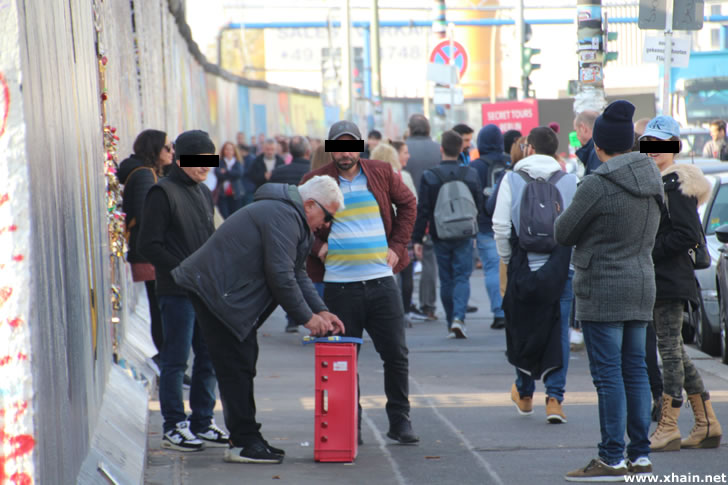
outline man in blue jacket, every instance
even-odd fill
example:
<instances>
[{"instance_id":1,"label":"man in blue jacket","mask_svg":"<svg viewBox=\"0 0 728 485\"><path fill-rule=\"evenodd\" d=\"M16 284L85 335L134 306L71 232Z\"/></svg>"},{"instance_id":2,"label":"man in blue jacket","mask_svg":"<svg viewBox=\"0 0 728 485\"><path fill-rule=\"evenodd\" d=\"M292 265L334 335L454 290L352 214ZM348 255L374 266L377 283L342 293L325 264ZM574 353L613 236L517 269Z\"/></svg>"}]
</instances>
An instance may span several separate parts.
<instances>
[{"instance_id":1,"label":"man in blue jacket","mask_svg":"<svg viewBox=\"0 0 728 485\"><path fill-rule=\"evenodd\" d=\"M493 233L491 214L483 207L479 207L478 218L479 231L477 235L477 246L483 266L485 278L485 285L490 301L491 311L495 317L490 328L497 329L505 329L505 320L500 292L499 259ZM504 174L510 158L504 153L504 138L499 128L493 124L488 124L479 131L477 138L477 146L479 153L479 158L474 160L469 165L477 171L485 195L490 196L496 184Z\"/></svg>"},{"instance_id":2,"label":"man in blue jacket","mask_svg":"<svg viewBox=\"0 0 728 485\"><path fill-rule=\"evenodd\" d=\"M279 304L296 322L303 322L313 335L323 336L329 332L344 333L344 325L335 315L331 314L319 296L306 272L305 263L313 242L313 232L332 223L335 212L344 206L342 194L334 179L325 177L315 177L300 187L284 184L266 184L255 193L255 202L232 214L202 247L186 259L172 272L175 282L189 292L217 376L226 424L230 434L229 446L224 455L224 461L242 463L281 463L285 451L271 446L262 436L257 422L253 387L258 353L257 330Z\"/></svg>"},{"instance_id":3,"label":"man in blue jacket","mask_svg":"<svg viewBox=\"0 0 728 485\"><path fill-rule=\"evenodd\" d=\"M600 167L601 163L594 149L594 143L592 139L593 128L596 120L599 115L596 111L590 110L585 110L578 114L574 121L574 129L577 133L577 137L582 145L576 152L577 157L581 160L585 168L584 177Z\"/></svg>"}]
</instances>

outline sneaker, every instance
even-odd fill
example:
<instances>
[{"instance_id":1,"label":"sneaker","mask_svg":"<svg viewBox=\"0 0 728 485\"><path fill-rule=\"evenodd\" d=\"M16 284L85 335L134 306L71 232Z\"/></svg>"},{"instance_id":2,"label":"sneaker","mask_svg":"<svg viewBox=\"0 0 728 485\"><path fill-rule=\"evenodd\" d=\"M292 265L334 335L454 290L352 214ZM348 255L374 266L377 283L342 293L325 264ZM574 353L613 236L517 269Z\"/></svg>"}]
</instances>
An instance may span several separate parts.
<instances>
[{"instance_id":1,"label":"sneaker","mask_svg":"<svg viewBox=\"0 0 728 485\"><path fill-rule=\"evenodd\" d=\"M566 481L581 482L610 482L625 481L625 477L628 475L628 471L625 460L621 460L618 464L611 466L600 459L592 459L587 466L567 473L564 477Z\"/></svg>"},{"instance_id":2,"label":"sneaker","mask_svg":"<svg viewBox=\"0 0 728 485\"><path fill-rule=\"evenodd\" d=\"M547 396L546 399L546 408L547 422L553 424L559 424L566 423L567 420L563 412L562 406L556 398Z\"/></svg>"},{"instance_id":3,"label":"sneaker","mask_svg":"<svg viewBox=\"0 0 728 485\"><path fill-rule=\"evenodd\" d=\"M570 328L570 350L578 351L584 348L584 340L582 331L574 328Z\"/></svg>"},{"instance_id":4,"label":"sneaker","mask_svg":"<svg viewBox=\"0 0 728 485\"><path fill-rule=\"evenodd\" d=\"M419 437L414 434L411 423L409 419L405 419L396 425L392 426L391 425L387 435L390 439L397 441L401 444L414 444L419 442Z\"/></svg>"},{"instance_id":5,"label":"sneaker","mask_svg":"<svg viewBox=\"0 0 728 485\"><path fill-rule=\"evenodd\" d=\"M195 435L209 447L227 447L229 444L229 434L218 427L213 419L207 429L202 432L195 433Z\"/></svg>"},{"instance_id":6,"label":"sneaker","mask_svg":"<svg viewBox=\"0 0 728 485\"><path fill-rule=\"evenodd\" d=\"M267 448L267 449L273 453L281 456L285 456L285 451L282 449L273 446L266 440L261 437L263 443Z\"/></svg>"},{"instance_id":7,"label":"sneaker","mask_svg":"<svg viewBox=\"0 0 728 485\"><path fill-rule=\"evenodd\" d=\"M189 390L191 386L192 380L190 376L186 374L184 374L183 379L183 389L188 390Z\"/></svg>"},{"instance_id":8,"label":"sneaker","mask_svg":"<svg viewBox=\"0 0 728 485\"><path fill-rule=\"evenodd\" d=\"M506 325L506 322L504 317L495 317L490 327L492 329L504 329Z\"/></svg>"},{"instance_id":9,"label":"sneaker","mask_svg":"<svg viewBox=\"0 0 728 485\"><path fill-rule=\"evenodd\" d=\"M454 331L450 331L447 336L447 339L456 339L457 337L457 336Z\"/></svg>"},{"instance_id":10,"label":"sneaker","mask_svg":"<svg viewBox=\"0 0 728 485\"><path fill-rule=\"evenodd\" d=\"M533 415L533 407L532 396L528 396L522 397L518 391L515 383L513 383L511 391L511 399L515 404L520 415Z\"/></svg>"},{"instance_id":11,"label":"sneaker","mask_svg":"<svg viewBox=\"0 0 728 485\"><path fill-rule=\"evenodd\" d=\"M410 318L410 319L415 320L422 321L427 320L427 314L422 311L416 307L417 306L412 305L409 310L408 314Z\"/></svg>"},{"instance_id":12,"label":"sneaker","mask_svg":"<svg viewBox=\"0 0 728 485\"><path fill-rule=\"evenodd\" d=\"M230 447L224 451L224 461L228 462L241 463L273 464L277 464L281 463L284 457L282 455L274 453L261 441L259 441L243 447Z\"/></svg>"},{"instance_id":13,"label":"sneaker","mask_svg":"<svg viewBox=\"0 0 728 485\"><path fill-rule=\"evenodd\" d=\"M465 331L465 323L458 319L454 319L451 327L451 331L456 334L456 338L463 339L467 338Z\"/></svg>"},{"instance_id":14,"label":"sneaker","mask_svg":"<svg viewBox=\"0 0 728 485\"><path fill-rule=\"evenodd\" d=\"M161 445L163 448L186 452L195 451L201 451L204 447L204 443L193 434L189 429L189 424L187 421L178 422L175 429L164 433Z\"/></svg>"},{"instance_id":15,"label":"sneaker","mask_svg":"<svg viewBox=\"0 0 728 485\"><path fill-rule=\"evenodd\" d=\"M647 476L652 475L652 464L648 457L644 456L639 458L633 462L631 460L627 460L627 467L629 472L634 475Z\"/></svg>"},{"instance_id":16,"label":"sneaker","mask_svg":"<svg viewBox=\"0 0 728 485\"><path fill-rule=\"evenodd\" d=\"M469 304L466 308L466 313L475 313L478 311L478 307L474 306L470 306Z\"/></svg>"},{"instance_id":17,"label":"sneaker","mask_svg":"<svg viewBox=\"0 0 728 485\"><path fill-rule=\"evenodd\" d=\"M161 374L161 359L158 353L157 354L145 360L148 366L149 366L158 378Z\"/></svg>"},{"instance_id":18,"label":"sneaker","mask_svg":"<svg viewBox=\"0 0 728 485\"><path fill-rule=\"evenodd\" d=\"M438 320L437 316L435 312L435 308L429 307L423 307L419 310L423 313L424 313L427 321L434 321Z\"/></svg>"}]
</instances>

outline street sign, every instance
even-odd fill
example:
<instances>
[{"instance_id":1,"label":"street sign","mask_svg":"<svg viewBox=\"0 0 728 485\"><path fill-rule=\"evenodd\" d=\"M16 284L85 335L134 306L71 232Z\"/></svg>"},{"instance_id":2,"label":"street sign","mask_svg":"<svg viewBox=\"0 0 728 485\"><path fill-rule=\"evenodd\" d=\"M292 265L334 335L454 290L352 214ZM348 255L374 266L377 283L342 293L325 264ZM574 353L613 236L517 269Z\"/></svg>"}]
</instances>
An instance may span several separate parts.
<instances>
[{"instance_id":1,"label":"street sign","mask_svg":"<svg viewBox=\"0 0 728 485\"><path fill-rule=\"evenodd\" d=\"M430 57L430 63L449 64L451 59L454 59L454 64L458 67L460 79L462 78L467 70L468 62L468 57L465 48L459 42L453 42L453 52L450 52L451 49L449 40L445 40L437 44L432 51Z\"/></svg>"},{"instance_id":2,"label":"street sign","mask_svg":"<svg viewBox=\"0 0 728 485\"><path fill-rule=\"evenodd\" d=\"M435 82L435 83L444 85L457 84L458 80L456 71L457 67L453 65L429 62L427 68L427 80Z\"/></svg>"},{"instance_id":3,"label":"street sign","mask_svg":"<svg viewBox=\"0 0 728 485\"><path fill-rule=\"evenodd\" d=\"M690 31L703 29L704 0L640 0L639 6L638 23L639 28L645 30L665 30L666 22L666 1L673 1L673 19L672 26L673 30L686 30Z\"/></svg>"},{"instance_id":4,"label":"street sign","mask_svg":"<svg viewBox=\"0 0 728 485\"><path fill-rule=\"evenodd\" d=\"M674 0L673 19L673 30L699 30L703 28L704 0Z\"/></svg>"},{"instance_id":5,"label":"street sign","mask_svg":"<svg viewBox=\"0 0 728 485\"><path fill-rule=\"evenodd\" d=\"M691 37L672 37L672 46L671 67L688 67L691 48ZM662 36L646 36L644 41L643 62L663 62L665 59L665 38Z\"/></svg>"},{"instance_id":6,"label":"street sign","mask_svg":"<svg viewBox=\"0 0 728 485\"><path fill-rule=\"evenodd\" d=\"M464 96L463 89L460 87L449 88L436 86L434 89L433 104L438 105L461 105L464 101Z\"/></svg>"},{"instance_id":7,"label":"street sign","mask_svg":"<svg viewBox=\"0 0 728 485\"><path fill-rule=\"evenodd\" d=\"M639 4L638 23L638 28L645 30L664 30L666 23L666 0L640 0Z\"/></svg>"}]
</instances>

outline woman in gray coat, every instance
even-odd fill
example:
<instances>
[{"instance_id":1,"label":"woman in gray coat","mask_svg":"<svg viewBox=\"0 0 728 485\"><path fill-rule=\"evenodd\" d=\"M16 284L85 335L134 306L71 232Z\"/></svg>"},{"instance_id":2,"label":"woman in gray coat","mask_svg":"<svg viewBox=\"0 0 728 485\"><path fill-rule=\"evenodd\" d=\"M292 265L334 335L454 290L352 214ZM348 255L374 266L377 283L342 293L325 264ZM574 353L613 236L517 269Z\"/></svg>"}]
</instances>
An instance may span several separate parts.
<instances>
[{"instance_id":1,"label":"woman in gray coat","mask_svg":"<svg viewBox=\"0 0 728 485\"><path fill-rule=\"evenodd\" d=\"M652 253L660 217L658 201L662 200L663 190L659 171L653 161L645 155L630 151L634 140L632 120L634 105L620 100L609 105L595 123L593 137L597 154L603 165L582 180L571 204L555 222L555 237L560 244L574 247L572 259L575 269L573 284L576 301L575 318L581 322L593 380L597 389L601 436L598 459L592 460L587 466L568 473L565 478L569 481L614 479L631 473L651 473L652 466L649 460L649 430L651 397L645 362L645 339L647 322L651 319L655 296L655 284ZM625 428L630 438L625 463Z\"/></svg>"}]
</instances>

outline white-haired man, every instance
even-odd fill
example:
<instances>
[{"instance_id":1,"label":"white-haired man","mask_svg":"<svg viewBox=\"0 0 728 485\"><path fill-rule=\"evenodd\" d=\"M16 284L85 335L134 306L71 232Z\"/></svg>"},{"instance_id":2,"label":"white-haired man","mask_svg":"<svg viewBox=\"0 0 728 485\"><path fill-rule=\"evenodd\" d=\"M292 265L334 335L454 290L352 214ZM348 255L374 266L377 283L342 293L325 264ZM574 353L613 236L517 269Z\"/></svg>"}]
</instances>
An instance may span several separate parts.
<instances>
[{"instance_id":1,"label":"white-haired man","mask_svg":"<svg viewBox=\"0 0 728 485\"><path fill-rule=\"evenodd\" d=\"M344 326L340 319L329 312L306 273L305 263L313 242L313 231L330 225L336 211L344 206L343 194L334 179L326 175L313 178L299 187L283 184L266 184L256 192L254 202L231 215L204 245L180 264L172 273L177 284L189 291L201 330L209 349L218 381L226 425L230 433L230 446L225 454L225 461L247 463L281 463L285 451L271 446L260 434L260 424L256 422L253 389L258 351L257 330L279 304L296 321L303 322L313 335L323 336L329 332L344 333Z\"/></svg>"}]
</instances>

